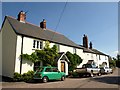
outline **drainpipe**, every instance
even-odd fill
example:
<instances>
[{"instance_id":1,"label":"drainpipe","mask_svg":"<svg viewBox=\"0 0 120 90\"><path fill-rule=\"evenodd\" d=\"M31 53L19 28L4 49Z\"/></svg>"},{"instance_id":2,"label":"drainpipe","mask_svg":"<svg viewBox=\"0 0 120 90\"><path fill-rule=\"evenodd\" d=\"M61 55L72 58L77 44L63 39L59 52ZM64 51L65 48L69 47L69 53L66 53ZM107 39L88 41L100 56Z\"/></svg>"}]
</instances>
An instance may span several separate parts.
<instances>
[{"instance_id":1,"label":"drainpipe","mask_svg":"<svg viewBox=\"0 0 120 90\"><path fill-rule=\"evenodd\" d=\"M23 36L22 36L21 49L21 55L23 54ZM22 55L21 57L20 66L20 75L22 71L22 59L23 61Z\"/></svg>"}]
</instances>

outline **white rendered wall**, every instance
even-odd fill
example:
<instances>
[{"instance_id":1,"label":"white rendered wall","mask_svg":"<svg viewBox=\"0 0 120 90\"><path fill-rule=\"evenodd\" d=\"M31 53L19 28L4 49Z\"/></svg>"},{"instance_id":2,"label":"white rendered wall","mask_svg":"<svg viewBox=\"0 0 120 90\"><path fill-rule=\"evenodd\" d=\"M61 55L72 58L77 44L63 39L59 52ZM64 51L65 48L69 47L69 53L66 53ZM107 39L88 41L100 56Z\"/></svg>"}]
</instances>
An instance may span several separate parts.
<instances>
[{"instance_id":1,"label":"white rendered wall","mask_svg":"<svg viewBox=\"0 0 120 90\"><path fill-rule=\"evenodd\" d=\"M15 72L16 72L20 73L20 61L21 49L22 37L23 36L18 35L17 38L16 50L16 54L15 67Z\"/></svg>"},{"instance_id":2,"label":"white rendered wall","mask_svg":"<svg viewBox=\"0 0 120 90\"><path fill-rule=\"evenodd\" d=\"M23 60L22 63L22 70L21 74L25 73L29 71L33 71L34 63L32 63L32 62L27 60Z\"/></svg>"},{"instance_id":3,"label":"white rendered wall","mask_svg":"<svg viewBox=\"0 0 120 90\"><path fill-rule=\"evenodd\" d=\"M20 64L21 58L20 60L21 50L22 36L20 35L17 36L17 41L16 54L16 58L15 71L16 72L20 73ZM23 37L23 54L30 54L36 50L34 49L33 48L33 41L34 39L33 38ZM34 64L32 62L28 61L22 60L22 69L21 74L28 72L29 70L33 70Z\"/></svg>"},{"instance_id":4,"label":"white rendered wall","mask_svg":"<svg viewBox=\"0 0 120 90\"><path fill-rule=\"evenodd\" d=\"M100 55L99 65L102 65L103 62L106 62L107 63L107 67L109 67L109 62L108 57L104 55Z\"/></svg>"},{"instance_id":5,"label":"white rendered wall","mask_svg":"<svg viewBox=\"0 0 120 90\"><path fill-rule=\"evenodd\" d=\"M66 53L68 51L72 53L73 53L73 47L66 46L62 45L58 46L60 47L60 52L65 52Z\"/></svg>"}]
</instances>

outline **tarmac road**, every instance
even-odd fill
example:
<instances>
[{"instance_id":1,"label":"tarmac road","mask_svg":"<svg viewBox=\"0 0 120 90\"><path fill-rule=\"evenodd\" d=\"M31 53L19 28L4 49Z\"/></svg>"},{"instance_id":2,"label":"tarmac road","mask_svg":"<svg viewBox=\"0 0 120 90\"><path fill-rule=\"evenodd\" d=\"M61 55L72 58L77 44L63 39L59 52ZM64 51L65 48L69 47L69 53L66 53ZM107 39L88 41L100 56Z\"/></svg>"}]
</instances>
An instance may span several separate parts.
<instances>
[{"instance_id":1,"label":"tarmac road","mask_svg":"<svg viewBox=\"0 0 120 90\"><path fill-rule=\"evenodd\" d=\"M109 74L100 76L96 76L92 78L93 77L85 78L66 78L66 80L64 81L51 81L47 83L43 83L39 82L36 83L36 82L27 83L23 82L2 82L2 88L118 88L119 84L120 85L119 81L120 83L120 76L118 74L118 69L117 67L113 74Z\"/></svg>"}]
</instances>

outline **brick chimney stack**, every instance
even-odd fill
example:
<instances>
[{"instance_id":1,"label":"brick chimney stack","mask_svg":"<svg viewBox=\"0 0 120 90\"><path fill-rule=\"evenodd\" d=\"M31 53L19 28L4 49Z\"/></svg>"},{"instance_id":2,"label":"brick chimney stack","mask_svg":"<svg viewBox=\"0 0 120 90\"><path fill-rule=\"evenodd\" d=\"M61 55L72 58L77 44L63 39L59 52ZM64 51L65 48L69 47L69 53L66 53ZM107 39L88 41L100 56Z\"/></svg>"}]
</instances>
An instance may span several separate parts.
<instances>
[{"instance_id":1,"label":"brick chimney stack","mask_svg":"<svg viewBox=\"0 0 120 90\"><path fill-rule=\"evenodd\" d=\"M87 35L84 34L83 41L83 47L88 48L88 39Z\"/></svg>"},{"instance_id":2,"label":"brick chimney stack","mask_svg":"<svg viewBox=\"0 0 120 90\"><path fill-rule=\"evenodd\" d=\"M90 47L88 48L92 49L92 42L89 43Z\"/></svg>"},{"instance_id":3,"label":"brick chimney stack","mask_svg":"<svg viewBox=\"0 0 120 90\"><path fill-rule=\"evenodd\" d=\"M21 22L25 23L26 17L26 13L22 11L20 11L18 15L18 19L17 20Z\"/></svg>"},{"instance_id":4,"label":"brick chimney stack","mask_svg":"<svg viewBox=\"0 0 120 90\"><path fill-rule=\"evenodd\" d=\"M44 18L43 20L40 24L40 27L44 30L46 30L46 20Z\"/></svg>"}]
</instances>

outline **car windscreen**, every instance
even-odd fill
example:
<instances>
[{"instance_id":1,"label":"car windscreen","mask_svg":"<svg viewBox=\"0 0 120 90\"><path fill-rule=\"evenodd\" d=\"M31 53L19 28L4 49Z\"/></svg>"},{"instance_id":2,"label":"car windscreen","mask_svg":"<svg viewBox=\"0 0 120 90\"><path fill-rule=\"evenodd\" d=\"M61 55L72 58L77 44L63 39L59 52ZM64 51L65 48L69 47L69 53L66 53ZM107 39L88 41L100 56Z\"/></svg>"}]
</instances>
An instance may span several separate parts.
<instances>
[{"instance_id":1,"label":"car windscreen","mask_svg":"<svg viewBox=\"0 0 120 90\"><path fill-rule=\"evenodd\" d=\"M40 67L41 68L37 68L36 71L37 72L42 72L44 68Z\"/></svg>"}]
</instances>

